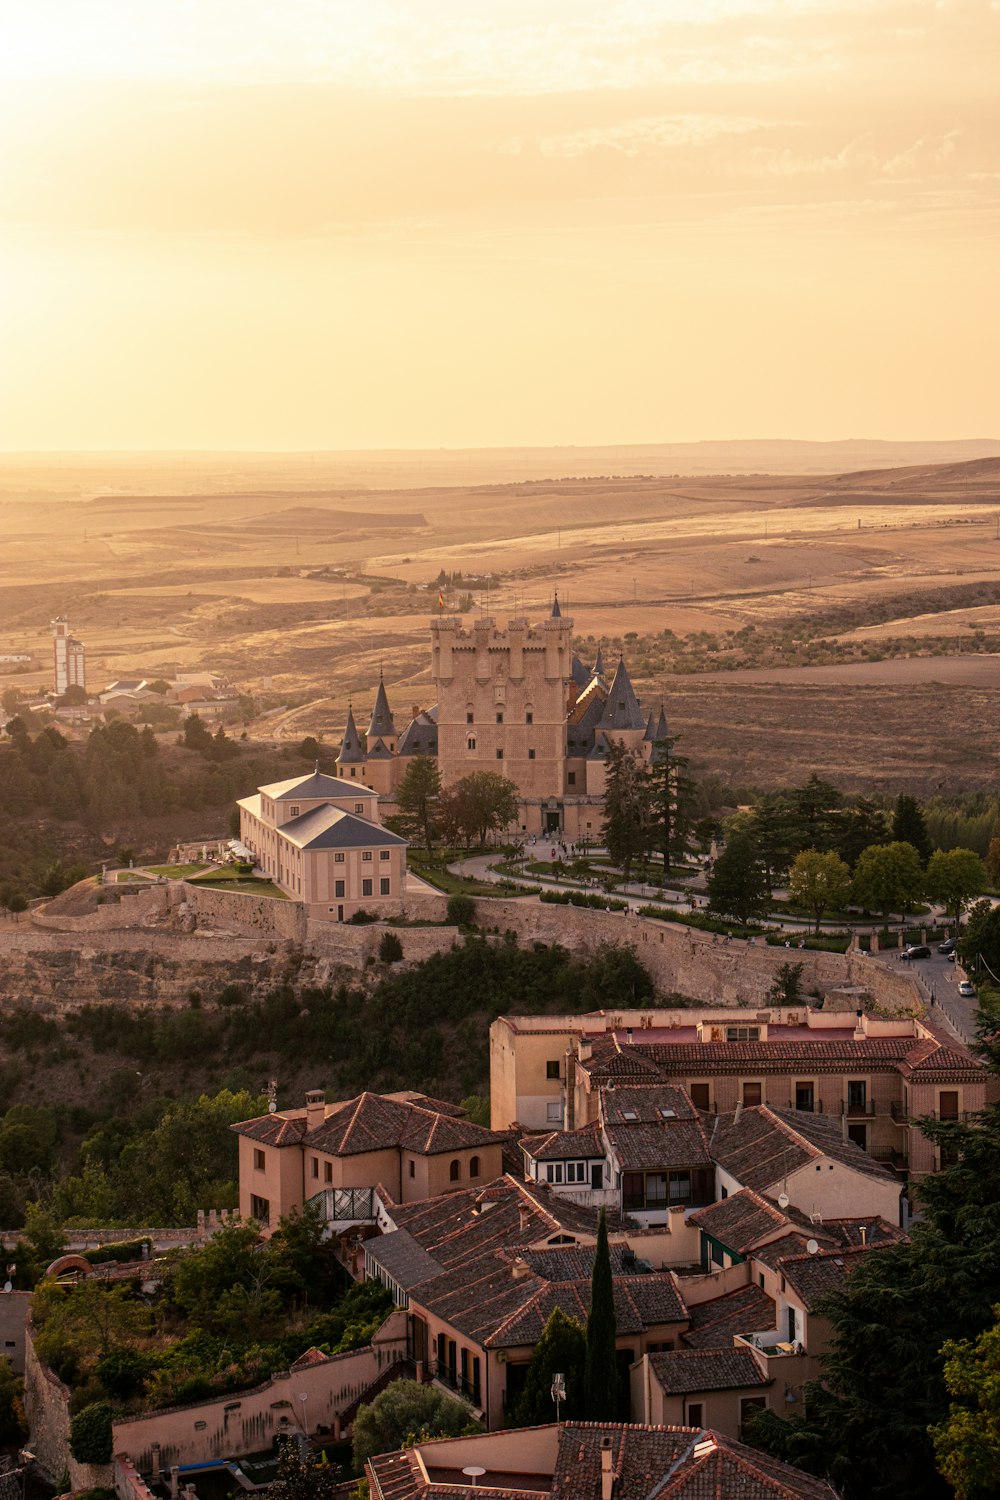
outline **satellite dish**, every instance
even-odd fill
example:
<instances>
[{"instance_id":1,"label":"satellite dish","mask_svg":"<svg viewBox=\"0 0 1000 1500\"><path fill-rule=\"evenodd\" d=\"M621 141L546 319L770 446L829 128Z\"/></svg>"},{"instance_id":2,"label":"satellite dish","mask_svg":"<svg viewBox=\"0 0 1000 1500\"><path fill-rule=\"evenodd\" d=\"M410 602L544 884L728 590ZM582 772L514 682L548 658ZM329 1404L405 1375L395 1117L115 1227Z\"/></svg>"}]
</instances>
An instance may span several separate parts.
<instances>
[{"instance_id":1,"label":"satellite dish","mask_svg":"<svg viewBox=\"0 0 1000 1500\"><path fill-rule=\"evenodd\" d=\"M810 1238L807 1242L806 1246L807 1252L811 1255L815 1255L819 1249L819 1245L816 1239Z\"/></svg>"},{"instance_id":2,"label":"satellite dish","mask_svg":"<svg viewBox=\"0 0 1000 1500\"><path fill-rule=\"evenodd\" d=\"M779 1206L782 1210L786 1209L789 1205L790 1200L788 1194L782 1191L777 1200Z\"/></svg>"},{"instance_id":3,"label":"satellite dish","mask_svg":"<svg viewBox=\"0 0 1000 1500\"><path fill-rule=\"evenodd\" d=\"M2 1290L6 1293L12 1292L12 1283L9 1278L5 1283Z\"/></svg>"}]
</instances>

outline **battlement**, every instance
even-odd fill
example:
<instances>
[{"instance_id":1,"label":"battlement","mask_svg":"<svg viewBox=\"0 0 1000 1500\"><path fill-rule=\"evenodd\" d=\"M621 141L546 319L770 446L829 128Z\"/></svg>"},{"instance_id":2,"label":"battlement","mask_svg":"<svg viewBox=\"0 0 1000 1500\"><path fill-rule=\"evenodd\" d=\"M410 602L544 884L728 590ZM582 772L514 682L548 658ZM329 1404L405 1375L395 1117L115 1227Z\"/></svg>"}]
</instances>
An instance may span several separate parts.
<instances>
[{"instance_id":1,"label":"battlement","mask_svg":"<svg viewBox=\"0 0 1000 1500\"><path fill-rule=\"evenodd\" d=\"M504 649L514 644L521 646L536 642L542 647L554 637L571 635L574 621L571 617L564 616L545 619L533 625L526 616L508 619L506 629L499 629L495 617L483 616L473 621L470 627L466 627L460 618L455 616L440 616L431 618L430 624L432 639L437 642L445 638L453 649L476 649L485 645L489 648Z\"/></svg>"}]
</instances>

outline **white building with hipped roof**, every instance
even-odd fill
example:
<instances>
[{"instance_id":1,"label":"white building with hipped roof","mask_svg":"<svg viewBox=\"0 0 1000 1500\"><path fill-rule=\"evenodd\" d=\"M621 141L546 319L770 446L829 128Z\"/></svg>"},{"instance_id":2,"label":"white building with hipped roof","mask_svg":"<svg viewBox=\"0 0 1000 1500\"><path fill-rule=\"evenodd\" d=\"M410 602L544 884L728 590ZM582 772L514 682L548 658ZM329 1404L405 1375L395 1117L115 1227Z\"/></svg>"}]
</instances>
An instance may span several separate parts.
<instances>
[{"instance_id":1,"label":"white building with hipped roof","mask_svg":"<svg viewBox=\"0 0 1000 1500\"><path fill-rule=\"evenodd\" d=\"M349 920L358 910L395 911L405 894L407 841L381 826L378 795L370 786L349 784L317 771L259 788L254 795L240 800L240 839L272 882L290 897L307 905L310 917L338 921Z\"/></svg>"}]
</instances>

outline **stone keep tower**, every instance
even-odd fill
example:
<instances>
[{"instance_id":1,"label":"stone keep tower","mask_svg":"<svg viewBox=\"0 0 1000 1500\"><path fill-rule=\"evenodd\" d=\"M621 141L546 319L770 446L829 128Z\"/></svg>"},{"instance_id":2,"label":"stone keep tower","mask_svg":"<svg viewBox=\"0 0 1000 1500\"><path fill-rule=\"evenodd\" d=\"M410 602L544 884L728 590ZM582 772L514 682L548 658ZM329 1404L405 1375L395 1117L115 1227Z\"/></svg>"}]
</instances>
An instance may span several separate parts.
<instances>
[{"instance_id":1,"label":"stone keep tower","mask_svg":"<svg viewBox=\"0 0 1000 1500\"><path fill-rule=\"evenodd\" d=\"M445 787L474 771L493 771L515 782L525 799L561 796L565 779L567 694L572 672L571 644L573 621L555 609L552 617L532 626L525 617L510 620L505 631L498 630L492 618L479 618L468 630L453 616L432 619L432 670L438 694L438 762Z\"/></svg>"}]
</instances>

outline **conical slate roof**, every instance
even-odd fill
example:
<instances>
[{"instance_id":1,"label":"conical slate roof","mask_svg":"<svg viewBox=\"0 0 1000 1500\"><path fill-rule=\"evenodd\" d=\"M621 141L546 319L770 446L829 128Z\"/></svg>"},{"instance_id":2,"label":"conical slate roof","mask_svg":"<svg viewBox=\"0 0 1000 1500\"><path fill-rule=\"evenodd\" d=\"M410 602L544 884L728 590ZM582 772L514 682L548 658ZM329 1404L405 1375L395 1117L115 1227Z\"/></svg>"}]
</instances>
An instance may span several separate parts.
<instances>
[{"instance_id":1,"label":"conical slate roof","mask_svg":"<svg viewBox=\"0 0 1000 1500\"><path fill-rule=\"evenodd\" d=\"M594 664L592 676L596 678L604 678L604 667L602 651L599 644Z\"/></svg>"},{"instance_id":2,"label":"conical slate roof","mask_svg":"<svg viewBox=\"0 0 1000 1500\"><path fill-rule=\"evenodd\" d=\"M666 749L657 749L658 745L668 738L668 727L664 708L661 704L659 717L653 737L654 744L651 756L651 763L657 764L666 759L668 753Z\"/></svg>"},{"instance_id":3,"label":"conical slate roof","mask_svg":"<svg viewBox=\"0 0 1000 1500\"><path fill-rule=\"evenodd\" d=\"M644 730L644 724L641 709L631 684L623 656L619 661L606 703L601 725L602 729L631 730Z\"/></svg>"},{"instance_id":4,"label":"conical slate roof","mask_svg":"<svg viewBox=\"0 0 1000 1500\"><path fill-rule=\"evenodd\" d=\"M396 731L391 711L388 702L381 674L376 700L367 732L368 741L372 741L378 738L395 737Z\"/></svg>"},{"instance_id":5,"label":"conical slate roof","mask_svg":"<svg viewBox=\"0 0 1000 1500\"><path fill-rule=\"evenodd\" d=\"M366 758L355 723L352 708L349 707L347 722L340 752L337 758L337 764L360 762Z\"/></svg>"},{"instance_id":6,"label":"conical slate roof","mask_svg":"<svg viewBox=\"0 0 1000 1500\"><path fill-rule=\"evenodd\" d=\"M551 613L551 618L561 618L561 611L558 599L558 594L555 593Z\"/></svg>"},{"instance_id":7,"label":"conical slate roof","mask_svg":"<svg viewBox=\"0 0 1000 1500\"><path fill-rule=\"evenodd\" d=\"M578 656L574 654L571 663L571 675L573 680L580 689L585 688L592 679L592 674Z\"/></svg>"},{"instance_id":8,"label":"conical slate roof","mask_svg":"<svg viewBox=\"0 0 1000 1500\"><path fill-rule=\"evenodd\" d=\"M668 738L668 728L667 721L663 704L661 703L659 718L655 733L655 740L662 740Z\"/></svg>"},{"instance_id":9,"label":"conical slate roof","mask_svg":"<svg viewBox=\"0 0 1000 1500\"><path fill-rule=\"evenodd\" d=\"M651 710L646 725L645 731L643 737L644 742L653 742L655 739L655 728L656 728L653 709Z\"/></svg>"}]
</instances>

